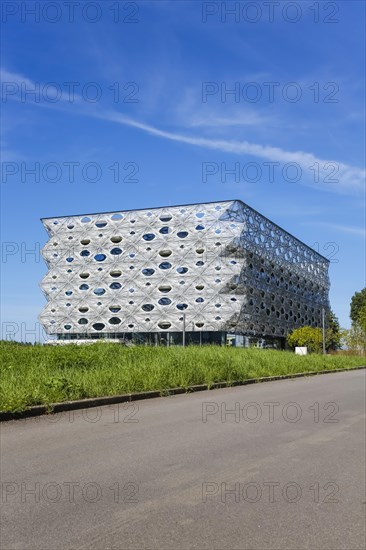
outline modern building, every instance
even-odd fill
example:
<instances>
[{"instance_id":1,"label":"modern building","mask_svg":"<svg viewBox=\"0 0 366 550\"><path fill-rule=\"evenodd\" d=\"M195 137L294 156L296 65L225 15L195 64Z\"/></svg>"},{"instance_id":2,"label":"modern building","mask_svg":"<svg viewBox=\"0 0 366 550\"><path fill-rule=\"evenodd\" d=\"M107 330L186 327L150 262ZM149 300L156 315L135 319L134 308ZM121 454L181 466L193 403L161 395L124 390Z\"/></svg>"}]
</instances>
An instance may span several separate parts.
<instances>
[{"instance_id":1,"label":"modern building","mask_svg":"<svg viewBox=\"0 0 366 550\"><path fill-rule=\"evenodd\" d=\"M216 202L41 219L50 237L42 252L49 269L41 284L48 302L40 317L47 333L61 340L83 340L110 338L152 343L181 344L184 338L187 343L227 343L233 340L236 345L247 345L250 340L260 340L282 345L289 331L302 325L322 326L322 308L329 309L329 260L239 200Z\"/></svg>"}]
</instances>

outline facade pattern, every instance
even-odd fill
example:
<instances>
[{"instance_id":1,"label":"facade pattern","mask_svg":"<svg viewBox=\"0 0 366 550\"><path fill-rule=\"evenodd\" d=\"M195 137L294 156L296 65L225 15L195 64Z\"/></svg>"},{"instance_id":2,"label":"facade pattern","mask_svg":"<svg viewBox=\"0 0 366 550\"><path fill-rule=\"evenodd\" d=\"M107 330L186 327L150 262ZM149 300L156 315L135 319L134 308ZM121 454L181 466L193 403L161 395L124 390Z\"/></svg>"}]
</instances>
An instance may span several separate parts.
<instances>
[{"instance_id":1,"label":"facade pattern","mask_svg":"<svg viewBox=\"0 0 366 550\"><path fill-rule=\"evenodd\" d=\"M304 325L321 326L321 309L329 307L328 295L329 289L328 260L241 201L234 200L220 202L43 219L43 223L50 237L42 251L49 270L40 285L48 301L40 318L48 334L64 338L95 338L108 335L182 333L184 324L187 332L232 333L258 337L284 338L293 328Z\"/></svg>"}]
</instances>

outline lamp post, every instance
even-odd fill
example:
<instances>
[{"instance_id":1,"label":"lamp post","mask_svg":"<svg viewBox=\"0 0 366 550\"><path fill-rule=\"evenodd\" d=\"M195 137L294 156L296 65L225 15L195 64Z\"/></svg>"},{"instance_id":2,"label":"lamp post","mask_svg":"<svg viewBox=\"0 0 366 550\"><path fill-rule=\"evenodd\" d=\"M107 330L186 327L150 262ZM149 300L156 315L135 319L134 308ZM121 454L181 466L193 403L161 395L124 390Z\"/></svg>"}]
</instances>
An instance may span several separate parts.
<instances>
[{"instance_id":1,"label":"lamp post","mask_svg":"<svg viewBox=\"0 0 366 550\"><path fill-rule=\"evenodd\" d=\"M183 313L183 332L182 343L183 347L185 347L186 333L186 315L187 314Z\"/></svg>"},{"instance_id":2,"label":"lamp post","mask_svg":"<svg viewBox=\"0 0 366 550\"><path fill-rule=\"evenodd\" d=\"M325 310L323 306L322 309L322 331L323 349L323 354L326 354L326 350L325 333Z\"/></svg>"}]
</instances>

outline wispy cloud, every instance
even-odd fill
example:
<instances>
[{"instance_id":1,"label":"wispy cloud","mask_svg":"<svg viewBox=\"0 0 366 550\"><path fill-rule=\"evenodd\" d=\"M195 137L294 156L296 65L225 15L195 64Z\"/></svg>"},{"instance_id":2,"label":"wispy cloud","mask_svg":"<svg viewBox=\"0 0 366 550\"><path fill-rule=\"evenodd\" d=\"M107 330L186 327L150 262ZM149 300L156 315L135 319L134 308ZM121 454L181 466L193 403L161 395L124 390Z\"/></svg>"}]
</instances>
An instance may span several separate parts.
<instances>
[{"instance_id":1,"label":"wispy cloud","mask_svg":"<svg viewBox=\"0 0 366 550\"><path fill-rule=\"evenodd\" d=\"M71 114L82 115L92 117L138 129L150 135L164 139L207 149L238 155L247 155L262 159L268 162L287 163L297 163L304 172L305 176L309 175L307 180L301 179L302 183L335 192L352 193L362 193L365 189L366 170L333 160L319 158L312 153L301 151L288 151L278 147L236 140L210 138L183 134L179 132L166 131L155 126L130 118L115 110L108 110L95 104L84 105L81 97L75 95L75 104L68 104L64 101L57 103L46 104L42 103L34 103L34 105L66 110ZM20 83L26 81L28 86L34 85L31 80L25 79L21 76L6 72L5 77L9 81ZM329 182L329 163L336 167L335 182ZM314 166L318 171L318 179L322 184L314 185Z\"/></svg>"},{"instance_id":2,"label":"wispy cloud","mask_svg":"<svg viewBox=\"0 0 366 550\"><path fill-rule=\"evenodd\" d=\"M211 113L205 116L199 115L194 116L188 121L187 126L194 128L195 127L209 127L213 128L228 127L232 127L253 126L262 125L268 122L268 119L255 112L249 112L241 115L222 117Z\"/></svg>"},{"instance_id":3,"label":"wispy cloud","mask_svg":"<svg viewBox=\"0 0 366 550\"><path fill-rule=\"evenodd\" d=\"M354 192L362 193L365 187L366 170L340 162L321 159L310 153L299 151L287 151L277 147L252 143L245 141L206 138L186 135L180 133L164 131L158 128L129 118L116 112L108 111L95 115L101 118L140 129L151 135L200 147L240 155L248 155L266 160L270 162L289 163L297 163L309 176L309 181L313 175L314 165L319 171L318 179L323 182L321 188L331 191ZM338 183L325 183L329 176L329 162L336 166Z\"/></svg>"}]
</instances>

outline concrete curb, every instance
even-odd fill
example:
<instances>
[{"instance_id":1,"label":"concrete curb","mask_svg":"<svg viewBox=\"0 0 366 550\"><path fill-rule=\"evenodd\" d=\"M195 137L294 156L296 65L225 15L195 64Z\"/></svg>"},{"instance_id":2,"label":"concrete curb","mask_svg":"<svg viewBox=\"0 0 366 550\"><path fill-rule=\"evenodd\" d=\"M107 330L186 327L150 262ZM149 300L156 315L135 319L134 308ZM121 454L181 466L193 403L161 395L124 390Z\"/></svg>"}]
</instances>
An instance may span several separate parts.
<instances>
[{"instance_id":1,"label":"concrete curb","mask_svg":"<svg viewBox=\"0 0 366 550\"><path fill-rule=\"evenodd\" d=\"M312 371L300 373L248 379L242 381L224 382L220 382L214 383L209 386L206 384L190 386L187 388L174 388L159 390L110 396L99 397L73 401L68 401L52 404L48 407L44 405L30 407L24 411L17 412L5 411L0 411L0 421L5 421L21 419L49 414L53 414L66 411L82 409L148 399L202 391L232 387L243 386L256 383L261 383L280 380L293 379L310 376L365 369L366 366L359 366L350 368L316 371Z\"/></svg>"}]
</instances>

